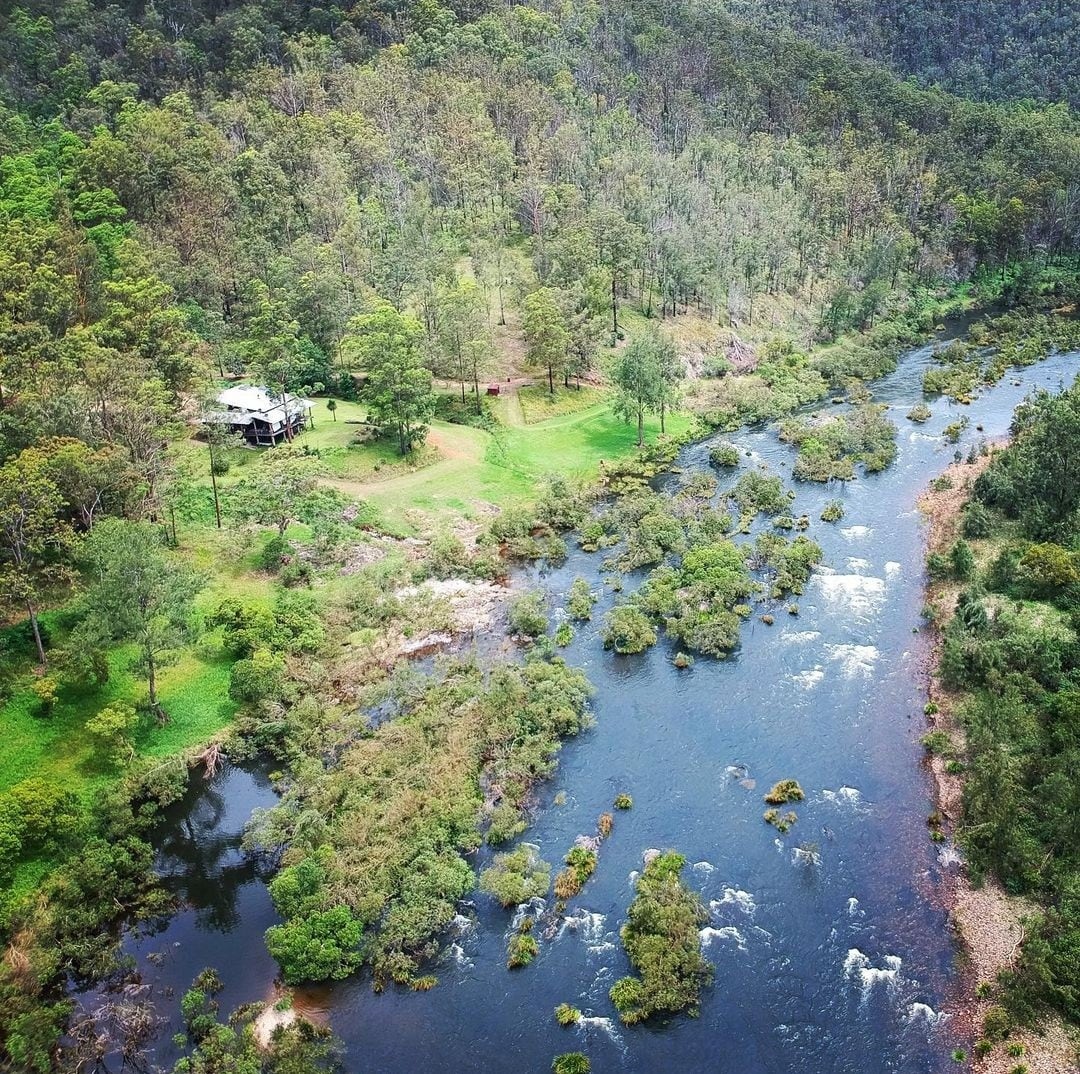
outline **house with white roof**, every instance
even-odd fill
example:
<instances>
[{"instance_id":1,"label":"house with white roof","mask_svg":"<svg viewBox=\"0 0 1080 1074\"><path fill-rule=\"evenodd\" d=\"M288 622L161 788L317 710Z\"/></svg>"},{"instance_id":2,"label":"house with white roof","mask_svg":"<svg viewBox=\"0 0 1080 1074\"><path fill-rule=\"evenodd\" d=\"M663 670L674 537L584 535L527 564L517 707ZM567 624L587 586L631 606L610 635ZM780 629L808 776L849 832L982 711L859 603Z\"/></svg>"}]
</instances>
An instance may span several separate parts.
<instances>
[{"instance_id":1,"label":"house with white roof","mask_svg":"<svg viewBox=\"0 0 1080 1074\"><path fill-rule=\"evenodd\" d=\"M266 387L253 385L236 385L222 391L216 398L221 408L207 415L205 420L228 426L230 431L242 435L250 444L276 445L283 438L290 438L309 425L313 401L304 398L286 394L284 398L270 393Z\"/></svg>"}]
</instances>

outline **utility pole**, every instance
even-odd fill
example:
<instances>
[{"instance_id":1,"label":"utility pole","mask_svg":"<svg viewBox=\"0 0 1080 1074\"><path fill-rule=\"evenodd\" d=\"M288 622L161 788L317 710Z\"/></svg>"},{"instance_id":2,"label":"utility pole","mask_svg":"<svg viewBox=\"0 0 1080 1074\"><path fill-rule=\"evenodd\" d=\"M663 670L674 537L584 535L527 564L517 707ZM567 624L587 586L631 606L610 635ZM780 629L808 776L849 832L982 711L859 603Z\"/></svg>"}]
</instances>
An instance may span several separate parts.
<instances>
[{"instance_id":1,"label":"utility pole","mask_svg":"<svg viewBox=\"0 0 1080 1074\"><path fill-rule=\"evenodd\" d=\"M218 529L222 528L218 490L216 482L216 469L214 453L213 434L211 426L208 423L206 427L210 459L210 471L213 493L216 521L216 525Z\"/></svg>"}]
</instances>

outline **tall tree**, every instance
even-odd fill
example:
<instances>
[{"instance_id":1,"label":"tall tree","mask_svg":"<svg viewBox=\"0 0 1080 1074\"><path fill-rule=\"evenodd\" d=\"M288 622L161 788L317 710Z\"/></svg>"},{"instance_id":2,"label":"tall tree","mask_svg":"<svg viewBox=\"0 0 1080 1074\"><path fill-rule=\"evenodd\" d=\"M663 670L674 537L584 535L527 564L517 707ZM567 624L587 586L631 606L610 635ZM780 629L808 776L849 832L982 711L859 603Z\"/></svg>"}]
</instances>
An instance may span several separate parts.
<instances>
[{"instance_id":1,"label":"tall tree","mask_svg":"<svg viewBox=\"0 0 1080 1074\"><path fill-rule=\"evenodd\" d=\"M423 326L414 316L398 311L388 303L381 302L372 311L353 318L343 348L360 362L367 376L360 395L367 408L369 422L383 429L392 429L397 436L400 454L407 455L426 438L428 426L434 415L437 398L429 371L424 367L422 359Z\"/></svg>"},{"instance_id":2,"label":"tall tree","mask_svg":"<svg viewBox=\"0 0 1080 1074\"><path fill-rule=\"evenodd\" d=\"M611 365L610 378L616 390L613 406L617 415L629 423L636 423L638 448L644 446L644 417L648 411L659 412L664 394L664 384L660 361L660 350L656 337L644 336L636 339L618 352Z\"/></svg>"},{"instance_id":3,"label":"tall tree","mask_svg":"<svg viewBox=\"0 0 1080 1074\"><path fill-rule=\"evenodd\" d=\"M275 527L279 537L283 537L289 525L297 519L316 490L319 478L326 471L316 456L293 447L264 453L250 474L244 477L237 489L236 513L240 518Z\"/></svg>"},{"instance_id":4,"label":"tall tree","mask_svg":"<svg viewBox=\"0 0 1080 1074\"><path fill-rule=\"evenodd\" d=\"M279 397L287 413L290 391L299 389L303 368L302 350L298 322L290 317L284 303L273 298L265 284L259 279L252 284L252 315L249 322L245 346L251 370L262 380L266 387ZM293 440L292 422L287 420L285 427L287 441Z\"/></svg>"},{"instance_id":5,"label":"tall tree","mask_svg":"<svg viewBox=\"0 0 1080 1074\"><path fill-rule=\"evenodd\" d=\"M666 432L666 414L677 406L680 394L679 385L685 375L685 368L672 338L664 332L658 331L650 338L655 351L657 368L659 376L659 414L662 433Z\"/></svg>"},{"instance_id":6,"label":"tall tree","mask_svg":"<svg viewBox=\"0 0 1080 1074\"><path fill-rule=\"evenodd\" d=\"M176 658L177 651L190 633L194 599L204 582L188 565L169 555L163 545L161 529L153 524L108 518L98 523L85 542L83 550L90 581L85 597L86 614L80 628L88 639L95 636L136 645L137 653L136 666L146 675L150 707L161 722L167 720L158 698L158 671Z\"/></svg>"},{"instance_id":7,"label":"tall tree","mask_svg":"<svg viewBox=\"0 0 1080 1074\"><path fill-rule=\"evenodd\" d=\"M78 525L87 530L92 529L98 515L108 510L123 514L125 502L138 477L117 445L109 444L94 449L79 439L66 437L42 441L41 446L51 478L59 489L70 514Z\"/></svg>"},{"instance_id":8,"label":"tall tree","mask_svg":"<svg viewBox=\"0 0 1080 1074\"><path fill-rule=\"evenodd\" d=\"M483 296L477 285L472 280L460 280L439 290L438 298L438 320L433 342L437 350L436 368L449 372L460 384L462 404L466 404L466 384L471 381L477 412L480 407L479 379L482 373L489 368L493 349L487 322L487 311Z\"/></svg>"},{"instance_id":9,"label":"tall tree","mask_svg":"<svg viewBox=\"0 0 1080 1074\"><path fill-rule=\"evenodd\" d=\"M72 547L74 536L69 524L62 516L64 500L50 470L48 454L30 447L0 467L0 588L9 606L26 608L40 664L45 667L47 660L38 618L38 608L43 592L66 577L65 555Z\"/></svg>"},{"instance_id":10,"label":"tall tree","mask_svg":"<svg viewBox=\"0 0 1080 1074\"><path fill-rule=\"evenodd\" d=\"M592 222L599 262L608 277L612 334L612 344L619 338L618 303L619 290L627 285L632 271L643 246L643 238L640 228L627 219L623 213L615 209L601 207L594 212Z\"/></svg>"},{"instance_id":11,"label":"tall tree","mask_svg":"<svg viewBox=\"0 0 1080 1074\"><path fill-rule=\"evenodd\" d=\"M530 364L540 368L546 368L550 394L554 394L554 379L556 370L562 371L566 366L571 340L557 291L553 288L541 287L525 297L522 325L528 346L527 357Z\"/></svg>"}]
</instances>

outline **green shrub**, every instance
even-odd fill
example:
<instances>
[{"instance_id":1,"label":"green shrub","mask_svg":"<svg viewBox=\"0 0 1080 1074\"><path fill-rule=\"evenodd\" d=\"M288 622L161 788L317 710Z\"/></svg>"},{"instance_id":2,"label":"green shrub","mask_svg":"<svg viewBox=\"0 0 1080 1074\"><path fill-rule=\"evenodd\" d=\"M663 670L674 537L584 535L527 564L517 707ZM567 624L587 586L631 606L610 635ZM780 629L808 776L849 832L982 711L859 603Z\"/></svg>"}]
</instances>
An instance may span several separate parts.
<instances>
[{"instance_id":1,"label":"green shrub","mask_svg":"<svg viewBox=\"0 0 1080 1074\"><path fill-rule=\"evenodd\" d=\"M539 955L539 944L533 935L529 932L524 933L518 932L512 935L508 943L507 954L507 966L511 969L521 968L530 964Z\"/></svg>"},{"instance_id":2,"label":"green shrub","mask_svg":"<svg viewBox=\"0 0 1080 1074\"><path fill-rule=\"evenodd\" d=\"M941 554L936 552L931 552L927 557L926 562L927 572L932 579L943 579L949 576L951 572L949 560Z\"/></svg>"},{"instance_id":3,"label":"green shrub","mask_svg":"<svg viewBox=\"0 0 1080 1074\"><path fill-rule=\"evenodd\" d=\"M555 1016L559 1025L564 1027L576 1024L581 1018L581 1011L569 1004L565 1003L561 1003L555 1009Z\"/></svg>"},{"instance_id":4,"label":"green shrub","mask_svg":"<svg viewBox=\"0 0 1080 1074\"><path fill-rule=\"evenodd\" d=\"M283 536L274 534L263 546L259 553L259 566L264 570L271 573L277 573L292 553L292 547Z\"/></svg>"},{"instance_id":5,"label":"green shrub","mask_svg":"<svg viewBox=\"0 0 1080 1074\"><path fill-rule=\"evenodd\" d=\"M643 1006L645 999L645 989L643 983L639 978L627 976L616 981L609 990L609 997L620 1015L631 1015Z\"/></svg>"},{"instance_id":6,"label":"green shrub","mask_svg":"<svg viewBox=\"0 0 1080 1074\"><path fill-rule=\"evenodd\" d=\"M555 880L554 891L557 898L564 901L576 895L595 870L598 858L596 851L576 846L568 852L565 858L566 868L560 871Z\"/></svg>"},{"instance_id":7,"label":"green shrub","mask_svg":"<svg viewBox=\"0 0 1080 1074\"><path fill-rule=\"evenodd\" d=\"M946 426L943 432L944 439L949 443L956 444L959 440L961 435L968 426L970 421L966 416L961 419Z\"/></svg>"},{"instance_id":8,"label":"green shrub","mask_svg":"<svg viewBox=\"0 0 1080 1074\"><path fill-rule=\"evenodd\" d=\"M1056 596L1060 591L1076 585L1080 578L1075 555L1062 546L1052 543L1041 543L1030 546L1020 558L1016 566L1016 580L1028 596Z\"/></svg>"},{"instance_id":9,"label":"green shrub","mask_svg":"<svg viewBox=\"0 0 1080 1074\"><path fill-rule=\"evenodd\" d=\"M0 814L9 817L7 826L10 831L17 831L24 851L63 846L77 831L82 815L77 796L63 786L42 777L34 776L18 782L0 797Z\"/></svg>"},{"instance_id":10,"label":"green shrub","mask_svg":"<svg viewBox=\"0 0 1080 1074\"><path fill-rule=\"evenodd\" d=\"M139 715L133 706L121 701L117 701L100 710L85 723L86 730L95 740L97 748L111 764L118 766L128 763L133 759L135 751L133 735L139 721Z\"/></svg>"},{"instance_id":11,"label":"green shrub","mask_svg":"<svg viewBox=\"0 0 1080 1074\"><path fill-rule=\"evenodd\" d=\"M588 621L591 617L592 608L597 600L586 578L577 577L571 585L567 595L567 614L573 619L580 621Z\"/></svg>"},{"instance_id":12,"label":"green shrub","mask_svg":"<svg viewBox=\"0 0 1080 1074\"><path fill-rule=\"evenodd\" d=\"M686 860L675 852L665 852L648 863L637 882L635 897L628 910L628 919L621 931L622 942L639 978L624 978L613 985L609 994L624 1023L633 1024L660 1013L697 1012L701 988L711 981L713 968L701 953L699 929L709 919L699 897L682 883L680 874Z\"/></svg>"},{"instance_id":13,"label":"green shrub","mask_svg":"<svg viewBox=\"0 0 1080 1074\"><path fill-rule=\"evenodd\" d=\"M805 794L797 780L791 779L786 779L776 782L764 797L764 801L768 804L775 805L804 800Z\"/></svg>"},{"instance_id":14,"label":"green shrub","mask_svg":"<svg viewBox=\"0 0 1080 1074\"><path fill-rule=\"evenodd\" d=\"M955 751L954 744L949 734L941 729L935 729L923 736L921 742L925 750L931 754L949 757L953 755Z\"/></svg>"},{"instance_id":15,"label":"green shrub","mask_svg":"<svg viewBox=\"0 0 1080 1074\"><path fill-rule=\"evenodd\" d=\"M528 844L524 844L513 851L495 855L494 864L481 873L479 882L481 889L495 897L505 907L521 904L533 897L546 894L550 883L550 865L539 858L536 848Z\"/></svg>"},{"instance_id":16,"label":"green shrub","mask_svg":"<svg viewBox=\"0 0 1080 1074\"><path fill-rule=\"evenodd\" d=\"M1012 1029L1012 1022L1004 1007L995 1005L989 1008L984 1016L983 1025L983 1036L987 1039L996 1043L1004 1041Z\"/></svg>"},{"instance_id":17,"label":"green shrub","mask_svg":"<svg viewBox=\"0 0 1080 1074\"><path fill-rule=\"evenodd\" d=\"M975 539L981 539L989 537L992 529L992 519L989 511L980 502L973 500L967 504L964 510L961 530L964 537Z\"/></svg>"},{"instance_id":18,"label":"green shrub","mask_svg":"<svg viewBox=\"0 0 1080 1074\"><path fill-rule=\"evenodd\" d=\"M223 627L223 646L233 657L250 656L256 649L267 646L273 638L275 626L273 615L268 609L247 605L235 598L225 598L205 621L208 628Z\"/></svg>"},{"instance_id":19,"label":"green shrub","mask_svg":"<svg viewBox=\"0 0 1080 1074\"><path fill-rule=\"evenodd\" d=\"M656 643L657 639L656 633L646 616L635 607L628 605L621 605L608 612L605 616L601 634L605 647L621 654L632 654L642 652Z\"/></svg>"},{"instance_id":20,"label":"green shrub","mask_svg":"<svg viewBox=\"0 0 1080 1074\"><path fill-rule=\"evenodd\" d=\"M509 622L513 632L534 639L547 631L548 621L545 596L537 590L517 596L509 604Z\"/></svg>"},{"instance_id":21,"label":"green shrub","mask_svg":"<svg viewBox=\"0 0 1080 1074\"><path fill-rule=\"evenodd\" d=\"M604 524L597 519L591 519L582 526L580 533L580 545L583 550L589 552L595 552L606 535Z\"/></svg>"},{"instance_id":22,"label":"green shrub","mask_svg":"<svg viewBox=\"0 0 1080 1074\"><path fill-rule=\"evenodd\" d=\"M310 563L300 558L294 558L281 569L279 576L282 585L288 588L293 588L311 585L314 577L314 571Z\"/></svg>"},{"instance_id":23,"label":"green shrub","mask_svg":"<svg viewBox=\"0 0 1080 1074\"><path fill-rule=\"evenodd\" d=\"M290 984L312 981L338 980L348 976L360 966L361 955L358 949L363 931L362 925L346 906L336 906L328 910L310 911L281 925L271 926L266 933L267 948L280 966L285 981Z\"/></svg>"},{"instance_id":24,"label":"green shrub","mask_svg":"<svg viewBox=\"0 0 1080 1074\"><path fill-rule=\"evenodd\" d=\"M731 468L739 465L739 452L737 447L729 442L721 441L714 445L709 452L709 460L712 465L719 468Z\"/></svg>"},{"instance_id":25,"label":"green shrub","mask_svg":"<svg viewBox=\"0 0 1080 1074\"><path fill-rule=\"evenodd\" d=\"M265 648L256 649L251 657L236 661L231 670L229 694L236 702L251 704L279 698L284 688L285 662L281 656Z\"/></svg>"},{"instance_id":26,"label":"green shrub","mask_svg":"<svg viewBox=\"0 0 1080 1074\"><path fill-rule=\"evenodd\" d=\"M490 823L484 839L490 845L500 845L509 841L524 831L527 826L522 816L520 809L506 801L496 806L492 811Z\"/></svg>"},{"instance_id":27,"label":"green shrub","mask_svg":"<svg viewBox=\"0 0 1080 1074\"><path fill-rule=\"evenodd\" d=\"M781 477L766 474L756 470L752 470L745 473L740 477L731 491L730 495L740 509L740 513L745 517L751 518L757 514L776 515L784 513L787 509L789 503Z\"/></svg>"},{"instance_id":28,"label":"green shrub","mask_svg":"<svg viewBox=\"0 0 1080 1074\"><path fill-rule=\"evenodd\" d=\"M747 560L747 550L724 538L691 548L684 556L678 568L666 565L655 568L634 597L636 606L653 618L663 620L668 634L683 643L690 650L718 655L728 652L738 644L741 621L736 609L749 596L759 588L750 575Z\"/></svg>"},{"instance_id":29,"label":"green shrub","mask_svg":"<svg viewBox=\"0 0 1080 1074\"><path fill-rule=\"evenodd\" d=\"M949 552L949 567L952 575L956 580L965 581L971 579L975 572L975 561L970 545L962 538L958 538L952 546Z\"/></svg>"},{"instance_id":30,"label":"green shrub","mask_svg":"<svg viewBox=\"0 0 1080 1074\"><path fill-rule=\"evenodd\" d=\"M553 1074L589 1074L591 1067L590 1061L583 1053L576 1052L564 1054L554 1058L552 1065Z\"/></svg>"},{"instance_id":31,"label":"green shrub","mask_svg":"<svg viewBox=\"0 0 1080 1074\"><path fill-rule=\"evenodd\" d=\"M844 516L844 509L843 504L838 500L834 499L827 502L821 513L820 517L821 521L829 523L835 522L841 520Z\"/></svg>"},{"instance_id":32,"label":"green shrub","mask_svg":"<svg viewBox=\"0 0 1080 1074\"><path fill-rule=\"evenodd\" d=\"M623 793L619 793L615 798L613 804L614 808L621 810L628 810L632 808L633 804L633 799L629 794Z\"/></svg>"}]
</instances>

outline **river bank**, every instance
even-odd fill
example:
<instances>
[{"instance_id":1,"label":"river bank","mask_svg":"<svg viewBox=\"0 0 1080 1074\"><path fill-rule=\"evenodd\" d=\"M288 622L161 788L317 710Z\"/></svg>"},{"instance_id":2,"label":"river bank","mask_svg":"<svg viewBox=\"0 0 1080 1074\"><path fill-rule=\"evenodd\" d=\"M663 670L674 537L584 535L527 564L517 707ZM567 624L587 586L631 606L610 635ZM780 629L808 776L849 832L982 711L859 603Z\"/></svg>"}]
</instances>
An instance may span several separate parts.
<instances>
[{"instance_id":1,"label":"river bank","mask_svg":"<svg viewBox=\"0 0 1080 1074\"><path fill-rule=\"evenodd\" d=\"M1037 908L1025 898L1008 895L995 879L975 886L965 866L953 872L946 903L953 928L963 948L964 957L954 1017L977 1040L988 1012L999 1002L986 986L996 986L1000 973L1013 967L1025 936L1025 919ZM919 499L919 508L927 520L926 552L945 556L961 534L962 511L970 497L975 480L989 467L995 453L1004 447L1008 440L997 440L987 453L970 462L955 462L933 481ZM927 729L949 734L959 755L964 756L966 743L960 713L964 696L943 687L939 673L943 630L952 616L962 584L952 579L927 577L926 588L927 606L934 609L927 672ZM1059 1018L1049 1019L1041 1034L1031 1030L1013 1031L1009 1038L1023 1046L1023 1065L1000 1048L973 1059L974 1074L1011 1074L1019 1068L1034 1074L1076 1074L1077 1044ZM951 839L962 819L964 783L963 772L949 771L949 761L941 752L929 752L928 761L933 778L935 806Z\"/></svg>"}]
</instances>

